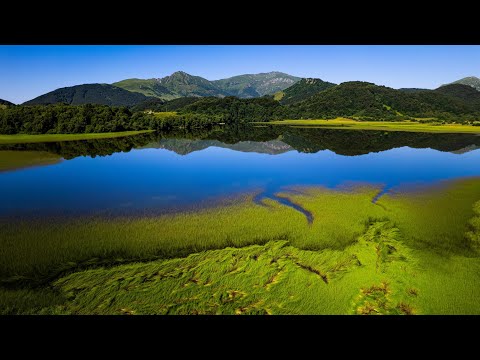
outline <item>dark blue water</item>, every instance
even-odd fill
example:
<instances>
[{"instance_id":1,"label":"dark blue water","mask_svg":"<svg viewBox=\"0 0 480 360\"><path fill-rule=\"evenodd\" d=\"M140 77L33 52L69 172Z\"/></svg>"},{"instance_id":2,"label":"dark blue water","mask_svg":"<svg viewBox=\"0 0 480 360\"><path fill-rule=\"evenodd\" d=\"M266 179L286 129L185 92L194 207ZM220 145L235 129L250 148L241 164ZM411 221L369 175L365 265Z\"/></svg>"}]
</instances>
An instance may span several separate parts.
<instances>
[{"instance_id":1,"label":"dark blue water","mask_svg":"<svg viewBox=\"0 0 480 360\"><path fill-rule=\"evenodd\" d=\"M480 175L480 150L455 153L424 148L403 147L353 156L339 155L329 150L322 150L312 153L304 153L287 146L283 148L277 143L250 142L253 149L267 145L281 148L277 154L258 153L254 151L246 152L215 146L180 155L171 150L155 148L136 149L101 157L81 156L52 165L0 173L0 214L41 214L51 212L91 212L114 211L133 212L139 209L161 209L176 208L243 192L255 191L262 196L272 197L282 188L298 185L321 185L332 188L348 183L369 183L382 186L384 192L401 185L435 183L444 180Z\"/></svg>"}]
</instances>

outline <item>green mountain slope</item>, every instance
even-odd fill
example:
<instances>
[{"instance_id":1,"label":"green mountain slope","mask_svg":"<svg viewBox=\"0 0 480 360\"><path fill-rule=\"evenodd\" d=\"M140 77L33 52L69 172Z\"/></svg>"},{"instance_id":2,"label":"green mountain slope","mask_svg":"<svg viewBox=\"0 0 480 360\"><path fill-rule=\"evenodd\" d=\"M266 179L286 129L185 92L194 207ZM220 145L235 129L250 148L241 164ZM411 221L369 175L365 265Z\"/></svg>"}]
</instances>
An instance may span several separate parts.
<instances>
[{"instance_id":1,"label":"green mountain slope","mask_svg":"<svg viewBox=\"0 0 480 360\"><path fill-rule=\"evenodd\" d=\"M72 105L93 104L116 106L132 106L149 99L144 95L139 93L131 92L109 84L85 84L76 86L61 88L40 96L24 103L24 105L42 105L60 103L64 103Z\"/></svg>"},{"instance_id":2,"label":"green mountain slope","mask_svg":"<svg viewBox=\"0 0 480 360\"><path fill-rule=\"evenodd\" d=\"M446 115L461 115L478 113L479 109L463 100L453 96L444 94L440 91L432 91L408 93L383 86L379 86L372 83L357 82L346 82L321 92L298 104L289 107L288 116L292 116L308 118L325 118L341 116L384 118L399 118L404 116L417 117L436 117Z\"/></svg>"},{"instance_id":3,"label":"green mountain slope","mask_svg":"<svg viewBox=\"0 0 480 360\"><path fill-rule=\"evenodd\" d=\"M212 81L213 84L232 95L242 98L249 98L258 97L270 94L273 94L289 87L301 79L300 78L280 72L268 72L270 73L249 74L241 75L219 80Z\"/></svg>"},{"instance_id":4,"label":"green mountain slope","mask_svg":"<svg viewBox=\"0 0 480 360\"><path fill-rule=\"evenodd\" d=\"M281 104L292 104L297 103L306 99L320 92L336 85L336 84L324 81L320 79L312 78L304 78L297 82L293 85L282 91L278 92L274 94L274 99L279 100Z\"/></svg>"},{"instance_id":5,"label":"green mountain slope","mask_svg":"<svg viewBox=\"0 0 480 360\"><path fill-rule=\"evenodd\" d=\"M165 87L161 85L157 79L128 79L117 82L112 84L113 85L132 92L137 92L149 97L154 97L166 100L172 99L178 97L178 96L173 93Z\"/></svg>"},{"instance_id":6,"label":"green mountain slope","mask_svg":"<svg viewBox=\"0 0 480 360\"><path fill-rule=\"evenodd\" d=\"M186 106L179 110L185 113L196 113L208 115L221 115L226 122L232 123L236 122L259 121L266 121L271 120L273 113L276 108L280 107L279 103L270 98L265 97L249 99L239 99L235 97L218 98L212 97L208 97Z\"/></svg>"},{"instance_id":7,"label":"green mountain slope","mask_svg":"<svg viewBox=\"0 0 480 360\"><path fill-rule=\"evenodd\" d=\"M159 79L158 78L158 83L167 89L178 97L190 96L205 97L209 96L222 97L229 95L229 93L219 88L208 80L201 77L188 74L182 71L178 71L169 76Z\"/></svg>"},{"instance_id":8,"label":"green mountain slope","mask_svg":"<svg viewBox=\"0 0 480 360\"><path fill-rule=\"evenodd\" d=\"M201 97L180 97L182 98L177 98L169 101L165 101L157 98L149 99L133 107L132 111L142 111L149 110L161 112L165 111L167 112L180 110L186 106L194 103L201 100Z\"/></svg>"},{"instance_id":9,"label":"green mountain slope","mask_svg":"<svg viewBox=\"0 0 480 360\"><path fill-rule=\"evenodd\" d=\"M480 91L480 78L472 76L470 77L466 77L456 81L455 81L450 84L460 84L467 85L474 88L478 91Z\"/></svg>"}]
</instances>

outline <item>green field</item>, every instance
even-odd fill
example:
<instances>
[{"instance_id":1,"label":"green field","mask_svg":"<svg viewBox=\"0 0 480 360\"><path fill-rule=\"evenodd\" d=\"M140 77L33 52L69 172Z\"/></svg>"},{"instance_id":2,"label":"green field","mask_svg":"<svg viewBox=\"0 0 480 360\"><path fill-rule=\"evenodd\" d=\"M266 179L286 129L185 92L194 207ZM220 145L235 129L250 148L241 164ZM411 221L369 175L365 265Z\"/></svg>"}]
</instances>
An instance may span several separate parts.
<instances>
[{"instance_id":1,"label":"green field","mask_svg":"<svg viewBox=\"0 0 480 360\"><path fill-rule=\"evenodd\" d=\"M4 151L0 150L0 171L7 171L35 166L49 165L58 163L61 161L61 157L57 155L48 152L40 151Z\"/></svg>"},{"instance_id":2,"label":"green field","mask_svg":"<svg viewBox=\"0 0 480 360\"><path fill-rule=\"evenodd\" d=\"M57 221L0 221L0 310L5 313L81 314L414 314L480 314L479 296L480 266L480 179L472 178L442 184L433 188L384 194L376 204L371 201L380 189L370 186L330 189L298 187L296 192L281 193L312 213L315 221L310 225L302 213L268 198L258 205L252 201L253 193L211 208L171 215L144 217L86 218Z\"/></svg>"},{"instance_id":3,"label":"green field","mask_svg":"<svg viewBox=\"0 0 480 360\"><path fill-rule=\"evenodd\" d=\"M140 131L130 131L122 132L102 133L98 133L66 134L48 134L30 135L24 134L8 135L4 135L0 134L0 144L32 143L43 142L56 142L69 141L80 140L101 139L121 137L140 134L145 133L152 132L152 130L144 130Z\"/></svg>"},{"instance_id":4,"label":"green field","mask_svg":"<svg viewBox=\"0 0 480 360\"><path fill-rule=\"evenodd\" d=\"M419 132L446 133L475 133L480 134L480 127L478 126L455 124L445 124L423 123L412 121L398 121L394 122L380 121L359 121L343 118L335 118L337 119L325 120L290 120L272 121L267 124L290 126L321 128L332 129L355 130L375 130L396 131ZM265 123L255 123L259 125L265 125Z\"/></svg>"}]
</instances>

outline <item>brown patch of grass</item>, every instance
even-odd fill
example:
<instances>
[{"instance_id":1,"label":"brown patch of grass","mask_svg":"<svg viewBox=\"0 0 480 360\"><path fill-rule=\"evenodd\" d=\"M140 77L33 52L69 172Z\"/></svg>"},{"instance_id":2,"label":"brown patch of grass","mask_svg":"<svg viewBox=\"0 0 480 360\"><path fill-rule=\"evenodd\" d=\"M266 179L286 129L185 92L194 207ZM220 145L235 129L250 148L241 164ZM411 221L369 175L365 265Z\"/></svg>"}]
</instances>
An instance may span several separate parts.
<instances>
[{"instance_id":1,"label":"brown patch of grass","mask_svg":"<svg viewBox=\"0 0 480 360\"><path fill-rule=\"evenodd\" d=\"M408 304L404 302L400 302L397 307L403 315L414 315L416 312L415 308L409 304Z\"/></svg>"}]
</instances>

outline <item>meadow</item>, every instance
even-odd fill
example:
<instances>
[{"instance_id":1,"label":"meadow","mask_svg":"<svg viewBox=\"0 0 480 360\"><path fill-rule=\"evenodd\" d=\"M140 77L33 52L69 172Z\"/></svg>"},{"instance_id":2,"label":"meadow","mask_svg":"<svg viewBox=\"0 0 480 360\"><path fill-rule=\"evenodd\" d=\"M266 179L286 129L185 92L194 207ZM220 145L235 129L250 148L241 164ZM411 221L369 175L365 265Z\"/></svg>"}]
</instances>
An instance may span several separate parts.
<instances>
[{"instance_id":1,"label":"meadow","mask_svg":"<svg viewBox=\"0 0 480 360\"><path fill-rule=\"evenodd\" d=\"M375 130L394 131L417 132L446 133L469 133L480 134L480 126L456 124L442 124L430 122L410 121L359 121L346 118L335 118L337 119L324 120L320 119L316 120L287 120L271 121L267 124L295 126L298 127L306 126L316 128L354 130ZM266 123L256 123L259 125Z\"/></svg>"},{"instance_id":2,"label":"meadow","mask_svg":"<svg viewBox=\"0 0 480 360\"><path fill-rule=\"evenodd\" d=\"M335 188L301 187L283 190L279 195L308 210L314 216L311 225L301 212L270 199L255 204L252 193L232 199L213 207L158 216L116 217L89 217L51 221L39 220L0 219L0 308L2 313L63 314L479 314L480 310L478 282L480 278L480 178L470 178L443 183L431 188L398 190L382 195L376 203L372 201L382 188L368 185Z\"/></svg>"}]
</instances>

